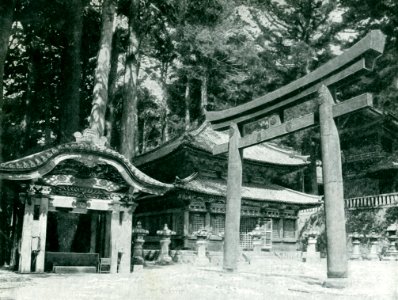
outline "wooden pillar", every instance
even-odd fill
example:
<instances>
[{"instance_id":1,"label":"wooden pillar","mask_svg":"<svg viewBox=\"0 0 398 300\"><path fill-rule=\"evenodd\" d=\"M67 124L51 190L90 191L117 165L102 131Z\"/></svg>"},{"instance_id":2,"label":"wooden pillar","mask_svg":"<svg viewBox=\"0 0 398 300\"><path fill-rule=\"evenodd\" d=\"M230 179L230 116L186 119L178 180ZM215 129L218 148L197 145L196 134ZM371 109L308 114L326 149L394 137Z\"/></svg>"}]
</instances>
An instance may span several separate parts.
<instances>
[{"instance_id":1,"label":"wooden pillar","mask_svg":"<svg viewBox=\"0 0 398 300\"><path fill-rule=\"evenodd\" d=\"M189 210L187 209L183 211L183 231L184 237L188 236L189 234Z\"/></svg>"},{"instance_id":2,"label":"wooden pillar","mask_svg":"<svg viewBox=\"0 0 398 300\"><path fill-rule=\"evenodd\" d=\"M183 212L183 240L184 248L188 247L188 243L189 227L189 213L188 206Z\"/></svg>"},{"instance_id":3,"label":"wooden pillar","mask_svg":"<svg viewBox=\"0 0 398 300\"><path fill-rule=\"evenodd\" d=\"M132 210L128 209L123 211L122 222L120 225L120 229L119 240L120 246L118 252L120 252L121 256L119 268L119 273L130 273L131 267L131 254L132 232Z\"/></svg>"},{"instance_id":4,"label":"wooden pillar","mask_svg":"<svg viewBox=\"0 0 398 300\"><path fill-rule=\"evenodd\" d=\"M110 229L109 227L110 235L110 256L111 260L110 273L117 273L118 255L118 238L120 229L119 222L120 209L118 205L114 205L111 215L110 222Z\"/></svg>"},{"instance_id":5,"label":"wooden pillar","mask_svg":"<svg viewBox=\"0 0 398 300\"><path fill-rule=\"evenodd\" d=\"M347 260L346 241L343 188L342 170L339 135L333 117L332 107L334 103L332 96L326 86L322 86L319 91L319 112L323 168L323 175L325 202L326 225L327 245L327 274L328 278L343 278L347 277Z\"/></svg>"},{"instance_id":6,"label":"wooden pillar","mask_svg":"<svg viewBox=\"0 0 398 300\"><path fill-rule=\"evenodd\" d=\"M229 134L228 174L227 181L226 213L224 246L223 269L227 271L236 271L239 253L239 241L240 237L239 232L240 227L241 205L242 166L243 150L239 149L239 143L241 136L240 131L237 125L233 123L230 127Z\"/></svg>"},{"instance_id":7,"label":"wooden pillar","mask_svg":"<svg viewBox=\"0 0 398 300\"><path fill-rule=\"evenodd\" d=\"M279 220L279 236L282 241L284 237L284 220L282 215Z\"/></svg>"},{"instance_id":8,"label":"wooden pillar","mask_svg":"<svg viewBox=\"0 0 398 300\"><path fill-rule=\"evenodd\" d=\"M40 245L39 251L36 258L36 272L44 272L45 257L46 239L47 226L48 208L48 198L46 195L42 195L41 199L40 200L40 214L38 222L39 222L38 229L39 227L39 242L40 240L39 247Z\"/></svg>"},{"instance_id":9,"label":"wooden pillar","mask_svg":"<svg viewBox=\"0 0 398 300\"><path fill-rule=\"evenodd\" d=\"M311 146L310 163L311 183L311 192L312 194L317 195L319 194L318 188L317 175L317 155L318 149L316 143L313 141L311 141Z\"/></svg>"},{"instance_id":10,"label":"wooden pillar","mask_svg":"<svg viewBox=\"0 0 398 300\"><path fill-rule=\"evenodd\" d=\"M90 253L95 253L96 251L97 230L98 216L98 215L96 212L92 212L91 215L91 220L90 229L91 233L90 240Z\"/></svg>"},{"instance_id":11,"label":"wooden pillar","mask_svg":"<svg viewBox=\"0 0 398 300\"><path fill-rule=\"evenodd\" d=\"M104 243L104 257L109 258L110 256L111 238L110 239L111 233L111 227L112 213L110 212L106 212L104 215L105 218L104 225L105 230L103 239Z\"/></svg>"},{"instance_id":12,"label":"wooden pillar","mask_svg":"<svg viewBox=\"0 0 398 300\"><path fill-rule=\"evenodd\" d=\"M34 203L33 199L26 199L25 204L23 223L20 253L19 272L23 273L27 273L31 272L31 257L32 253L31 249L32 237L31 232L32 234L33 218ZM31 197L28 194L27 197Z\"/></svg>"}]
</instances>

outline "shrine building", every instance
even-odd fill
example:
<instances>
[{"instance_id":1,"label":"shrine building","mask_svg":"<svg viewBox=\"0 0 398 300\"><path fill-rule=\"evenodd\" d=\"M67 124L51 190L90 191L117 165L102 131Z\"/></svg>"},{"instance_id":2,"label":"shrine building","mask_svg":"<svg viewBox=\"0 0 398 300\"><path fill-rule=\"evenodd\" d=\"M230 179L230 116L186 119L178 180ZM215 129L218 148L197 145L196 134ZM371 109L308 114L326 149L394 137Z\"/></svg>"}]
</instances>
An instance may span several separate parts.
<instances>
[{"instance_id":1,"label":"shrine building","mask_svg":"<svg viewBox=\"0 0 398 300\"><path fill-rule=\"evenodd\" d=\"M137 205L136 199L150 195L163 195L174 186L165 184L151 178L134 167L124 156L104 146L105 141L97 137L90 130L86 130L83 135L76 133L76 142L65 144L22 158L0 164L0 178L8 180L19 181L21 188L19 199L24 205L23 219L19 250L19 271L22 273L52 271L68 272L72 267L75 272L97 272L98 264L104 262L112 273L130 273L131 262L132 216Z\"/></svg>"},{"instance_id":2,"label":"shrine building","mask_svg":"<svg viewBox=\"0 0 398 300\"><path fill-rule=\"evenodd\" d=\"M135 221L141 221L143 227L149 230L149 234L146 238L145 248L158 247L158 238L155 232L166 223L177 234L172 237L172 247L176 249L195 249L195 232L204 228L210 228L212 233L209 244L209 250L221 250L221 242L225 224L227 160L226 155L212 155L213 146L228 142L228 133L215 131L205 122L202 126L166 143L155 149L135 158L133 164L146 174L160 181L174 184L174 188L163 195L153 195L137 199L138 205L134 215ZM244 162L240 232L242 249L251 249L251 237L247 234L254 229L259 222L267 232L264 244L264 250L297 250L298 233L298 212L302 210L321 205L321 197L297 191L303 184L303 172L309 165L308 157L299 155L291 150L282 149L271 143L263 143L244 150Z\"/></svg>"}]
</instances>

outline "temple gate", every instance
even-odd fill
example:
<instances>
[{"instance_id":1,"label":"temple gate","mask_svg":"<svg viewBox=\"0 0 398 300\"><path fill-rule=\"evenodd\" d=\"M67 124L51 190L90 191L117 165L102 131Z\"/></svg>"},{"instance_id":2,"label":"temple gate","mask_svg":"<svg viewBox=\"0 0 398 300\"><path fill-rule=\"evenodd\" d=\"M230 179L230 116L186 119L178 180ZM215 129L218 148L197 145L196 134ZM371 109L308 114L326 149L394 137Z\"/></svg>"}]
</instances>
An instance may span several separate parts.
<instances>
[{"instance_id":1,"label":"temple gate","mask_svg":"<svg viewBox=\"0 0 398 300\"><path fill-rule=\"evenodd\" d=\"M346 236L345 229L344 205L339 137L334 118L365 108L372 105L372 96L367 93L339 103L332 96L336 89L348 85L357 77L372 68L376 58L380 56L384 50L385 36L379 31L372 31L356 44L342 54L305 76L271 93L242 105L221 111L207 112L206 117L214 129L219 130L229 129L230 137L228 143L214 147L213 154L228 153L228 182L223 269L231 271L236 270L239 250L239 230L241 199L243 149L296 131L318 125L320 126L322 151L326 222L327 244L327 278L347 278ZM295 119L284 121L284 112L291 107L311 100L315 101L317 108L314 112ZM267 117L267 128L257 130L245 135L245 125Z\"/></svg>"},{"instance_id":2,"label":"temple gate","mask_svg":"<svg viewBox=\"0 0 398 300\"><path fill-rule=\"evenodd\" d=\"M86 267L96 271L100 258L106 258L110 263L110 273L130 273L131 255L132 217L136 206L135 199L149 195L162 195L173 187L153 179L138 170L122 155L106 147L104 139L98 137L88 129L82 134L76 133L76 142L65 144L16 160L0 164L0 178L21 181L22 191L19 198L24 205L24 213L20 249L19 271L22 273L41 272L59 267ZM47 236L49 231L57 236L57 240L51 242L59 245L56 250L49 251L45 247L54 248ZM87 216L79 228L75 220L83 220L72 213ZM73 252L72 241L80 244L80 253ZM49 221L49 216L52 212L59 222ZM74 235L81 231L80 239Z\"/></svg>"}]
</instances>

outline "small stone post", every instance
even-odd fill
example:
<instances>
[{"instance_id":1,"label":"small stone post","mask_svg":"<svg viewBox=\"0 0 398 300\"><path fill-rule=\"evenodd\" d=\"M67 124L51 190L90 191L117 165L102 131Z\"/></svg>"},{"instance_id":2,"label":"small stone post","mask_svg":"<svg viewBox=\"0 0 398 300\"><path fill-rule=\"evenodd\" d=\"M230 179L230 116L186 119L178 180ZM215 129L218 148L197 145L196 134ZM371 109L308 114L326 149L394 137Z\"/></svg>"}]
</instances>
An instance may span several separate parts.
<instances>
[{"instance_id":1,"label":"small stone post","mask_svg":"<svg viewBox=\"0 0 398 300\"><path fill-rule=\"evenodd\" d=\"M383 257L383 260L389 260L393 261L394 260L398 260L398 251L396 247L396 242L398 238L396 232L398 228L398 225L396 224L391 224L387 229L388 239L390 244L386 254L387 255Z\"/></svg>"},{"instance_id":2,"label":"small stone post","mask_svg":"<svg viewBox=\"0 0 398 300\"><path fill-rule=\"evenodd\" d=\"M206 265L210 262L209 261L208 257L206 256L207 248L208 241L206 240L210 237L211 233L212 232L208 229L202 229L192 234L197 237L196 245L197 247L197 257L196 264L199 265Z\"/></svg>"},{"instance_id":3,"label":"small stone post","mask_svg":"<svg viewBox=\"0 0 398 300\"><path fill-rule=\"evenodd\" d=\"M378 249L378 245L379 241L378 240L380 237L381 236L375 233L373 231L368 237L370 241L370 249L369 253L367 257L368 260L379 260Z\"/></svg>"},{"instance_id":4,"label":"small stone post","mask_svg":"<svg viewBox=\"0 0 398 300\"><path fill-rule=\"evenodd\" d=\"M353 260L360 260L362 257L361 258L360 245L361 244L360 240L363 236L363 235L356 232L354 232L354 233L350 235L352 242L352 253L350 259Z\"/></svg>"},{"instance_id":5,"label":"small stone post","mask_svg":"<svg viewBox=\"0 0 398 300\"><path fill-rule=\"evenodd\" d=\"M259 223L258 223L253 231L252 231L248 233L252 238L253 250L254 254L258 255L262 253L261 252L263 244L262 238L263 236L263 231L262 231Z\"/></svg>"},{"instance_id":6,"label":"small stone post","mask_svg":"<svg viewBox=\"0 0 398 300\"><path fill-rule=\"evenodd\" d=\"M309 232L307 238L307 244L306 261L308 261L312 260L312 261L316 260L320 258L320 254L316 251L317 238L319 234L319 232L315 230L313 230Z\"/></svg>"},{"instance_id":7,"label":"small stone post","mask_svg":"<svg viewBox=\"0 0 398 300\"><path fill-rule=\"evenodd\" d=\"M132 231L134 239L133 258L134 271L140 270L143 268L144 262L143 252L144 236L148 234L150 232L149 231L142 228L141 222L137 222L137 225Z\"/></svg>"},{"instance_id":8,"label":"small stone post","mask_svg":"<svg viewBox=\"0 0 398 300\"><path fill-rule=\"evenodd\" d=\"M169 246L171 241L170 238L171 235L175 235L176 233L168 228L167 224L166 223L163 229L164 230L158 230L157 233L161 238L160 241L160 253L157 262L159 264L167 264L171 263L172 259L169 254Z\"/></svg>"}]
</instances>

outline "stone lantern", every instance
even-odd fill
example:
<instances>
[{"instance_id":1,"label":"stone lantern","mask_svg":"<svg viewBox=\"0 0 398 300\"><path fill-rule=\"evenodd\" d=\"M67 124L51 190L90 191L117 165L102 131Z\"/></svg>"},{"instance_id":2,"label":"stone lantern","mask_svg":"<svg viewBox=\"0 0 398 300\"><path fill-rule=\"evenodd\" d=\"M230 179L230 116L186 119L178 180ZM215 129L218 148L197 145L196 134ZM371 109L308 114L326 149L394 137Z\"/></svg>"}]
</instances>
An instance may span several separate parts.
<instances>
[{"instance_id":1,"label":"stone lantern","mask_svg":"<svg viewBox=\"0 0 398 300\"><path fill-rule=\"evenodd\" d=\"M144 229L143 229L140 220L139 222L138 220L137 225L134 229L133 227L132 233L134 238L133 259L133 264L136 266L143 266L144 264L143 251L143 245L145 241L143 237L149 233L149 231ZM135 269L141 267L134 267Z\"/></svg>"},{"instance_id":2,"label":"stone lantern","mask_svg":"<svg viewBox=\"0 0 398 300\"><path fill-rule=\"evenodd\" d=\"M307 246L306 257L306 261L312 260L316 260L320 258L320 256L316 251L317 238L319 235L319 231L315 229L311 229L307 234Z\"/></svg>"},{"instance_id":3,"label":"stone lantern","mask_svg":"<svg viewBox=\"0 0 398 300\"><path fill-rule=\"evenodd\" d=\"M262 239L264 234L263 230L261 228L259 223L258 223L253 231L249 232L248 235L252 237L253 249L254 253L256 254L260 254L261 252L262 247L263 243Z\"/></svg>"},{"instance_id":4,"label":"stone lantern","mask_svg":"<svg viewBox=\"0 0 398 300\"><path fill-rule=\"evenodd\" d=\"M169 254L169 246L171 241L170 237L172 236L170 235L175 235L176 233L168 228L167 224L165 224L163 229L162 230L158 230L156 234L160 236L160 253L157 262L159 264L167 264L171 263L172 259Z\"/></svg>"},{"instance_id":5,"label":"stone lantern","mask_svg":"<svg viewBox=\"0 0 398 300\"><path fill-rule=\"evenodd\" d=\"M361 258L360 245L361 241L360 243L361 238L363 238L363 234L359 234L358 232L355 232L349 235L351 238L353 247L352 248L352 253L350 259L353 260L360 260Z\"/></svg>"},{"instance_id":6,"label":"stone lantern","mask_svg":"<svg viewBox=\"0 0 398 300\"><path fill-rule=\"evenodd\" d=\"M209 260L206 255L207 249L208 240L212 233L211 232L210 228L206 227L208 228L203 228L192 234L197 237L196 245L197 247L197 259L196 264L201 265L205 265L209 263Z\"/></svg>"},{"instance_id":7,"label":"stone lantern","mask_svg":"<svg viewBox=\"0 0 398 300\"><path fill-rule=\"evenodd\" d=\"M389 226L386 231L387 231L387 237L389 241L389 247L388 249L385 257L383 257L383 260L398 260L398 252L396 246L397 238L398 223L397 225L396 223Z\"/></svg>"},{"instance_id":8,"label":"stone lantern","mask_svg":"<svg viewBox=\"0 0 398 300\"><path fill-rule=\"evenodd\" d=\"M367 257L368 260L379 260L378 250L378 246L380 235L374 232L371 232L367 237L369 238L370 244L370 249L369 253Z\"/></svg>"}]
</instances>

